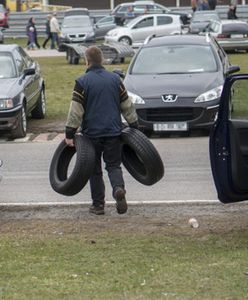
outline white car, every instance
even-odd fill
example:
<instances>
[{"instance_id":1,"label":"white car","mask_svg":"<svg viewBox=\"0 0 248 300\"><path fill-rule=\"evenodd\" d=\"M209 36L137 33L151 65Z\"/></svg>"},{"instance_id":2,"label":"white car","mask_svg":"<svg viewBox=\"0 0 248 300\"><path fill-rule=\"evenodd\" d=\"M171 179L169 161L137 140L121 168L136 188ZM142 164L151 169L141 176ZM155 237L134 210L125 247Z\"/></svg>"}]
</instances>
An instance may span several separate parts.
<instances>
[{"instance_id":1,"label":"white car","mask_svg":"<svg viewBox=\"0 0 248 300\"><path fill-rule=\"evenodd\" d=\"M153 35L160 36L174 34L180 34L182 30L182 24L179 15L163 14L154 14L150 15L143 15L136 18L132 20L123 27L118 27L108 32L105 37L105 42L120 42L134 46L132 47L140 46L148 36Z\"/></svg>"}]
</instances>

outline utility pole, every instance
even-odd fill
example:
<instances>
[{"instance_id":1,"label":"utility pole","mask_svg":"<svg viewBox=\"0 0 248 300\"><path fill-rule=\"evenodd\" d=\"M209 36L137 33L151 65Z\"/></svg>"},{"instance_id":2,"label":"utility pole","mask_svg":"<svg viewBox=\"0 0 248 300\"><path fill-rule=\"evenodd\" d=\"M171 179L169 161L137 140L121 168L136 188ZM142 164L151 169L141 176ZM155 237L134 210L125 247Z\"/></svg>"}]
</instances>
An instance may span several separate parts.
<instances>
[{"instance_id":1,"label":"utility pole","mask_svg":"<svg viewBox=\"0 0 248 300\"><path fill-rule=\"evenodd\" d=\"M114 0L110 0L110 9L113 10L114 8Z\"/></svg>"}]
</instances>

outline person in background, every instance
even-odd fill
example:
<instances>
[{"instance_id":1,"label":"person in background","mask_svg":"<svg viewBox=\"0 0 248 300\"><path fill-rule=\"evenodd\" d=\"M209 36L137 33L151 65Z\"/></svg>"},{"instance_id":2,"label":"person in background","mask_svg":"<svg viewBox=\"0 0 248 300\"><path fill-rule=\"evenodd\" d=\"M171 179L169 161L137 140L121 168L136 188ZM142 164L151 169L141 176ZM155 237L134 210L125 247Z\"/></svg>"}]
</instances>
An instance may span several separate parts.
<instances>
[{"instance_id":1,"label":"person in background","mask_svg":"<svg viewBox=\"0 0 248 300\"><path fill-rule=\"evenodd\" d=\"M32 27L33 27L34 31L34 42L37 48L40 49L40 46L38 42L37 32L35 24L35 20L34 17L31 17L28 22L28 23L26 27L26 31L28 38L29 36L29 32L30 32L29 28ZM28 40L27 47L29 44L29 38Z\"/></svg>"},{"instance_id":2,"label":"person in background","mask_svg":"<svg viewBox=\"0 0 248 300\"><path fill-rule=\"evenodd\" d=\"M211 10L215 10L217 3L217 1L215 0L208 0L209 9Z\"/></svg>"},{"instance_id":3,"label":"person in background","mask_svg":"<svg viewBox=\"0 0 248 300\"><path fill-rule=\"evenodd\" d=\"M191 7L193 12L195 12L197 8L197 0L191 0Z\"/></svg>"},{"instance_id":4,"label":"person in background","mask_svg":"<svg viewBox=\"0 0 248 300\"><path fill-rule=\"evenodd\" d=\"M42 45L44 49L46 49L46 45L50 39L51 40L52 40L52 36L50 28L50 21L52 17L53 16L49 15L47 16L46 25L46 34L47 36L44 42L43 41L43 45Z\"/></svg>"},{"instance_id":5,"label":"person in background","mask_svg":"<svg viewBox=\"0 0 248 300\"><path fill-rule=\"evenodd\" d=\"M27 49L30 50L35 50L35 40L34 27L30 26L29 28L28 37L28 42Z\"/></svg>"},{"instance_id":6,"label":"person in background","mask_svg":"<svg viewBox=\"0 0 248 300\"><path fill-rule=\"evenodd\" d=\"M50 28L52 39L51 45L51 49L54 49L59 47L59 41L60 27L58 21L56 17L57 16L56 12L54 12L52 18L51 16L50 24Z\"/></svg>"},{"instance_id":7,"label":"person in background","mask_svg":"<svg viewBox=\"0 0 248 300\"><path fill-rule=\"evenodd\" d=\"M98 215L104 214L105 196L105 185L103 180L102 165L102 156L105 163L105 165L112 188L112 193L113 197L116 201L116 208L119 215L127 212L127 204L125 196L126 192L121 166L121 138L122 126L121 113L131 127L138 128L138 119L135 108L130 97L129 97L121 79L116 73L107 71L103 66L103 54L100 48L91 45L85 52L85 60L87 68L86 73L77 79L73 91L71 104L68 115L65 133L65 141L68 146L74 146L73 138L78 128L81 128L81 132L89 138L95 147L95 165L93 173L90 179L90 183L92 202L89 212Z\"/></svg>"},{"instance_id":8,"label":"person in background","mask_svg":"<svg viewBox=\"0 0 248 300\"><path fill-rule=\"evenodd\" d=\"M238 3L238 0L231 0L230 4L233 6L234 14L234 18L237 19L238 18L236 14L237 7Z\"/></svg>"},{"instance_id":9,"label":"person in background","mask_svg":"<svg viewBox=\"0 0 248 300\"><path fill-rule=\"evenodd\" d=\"M230 19L237 19L238 17L236 15L235 9L234 5L230 4L229 7L228 13L227 14L227 18Z\"/></svg>"}]
</instances>

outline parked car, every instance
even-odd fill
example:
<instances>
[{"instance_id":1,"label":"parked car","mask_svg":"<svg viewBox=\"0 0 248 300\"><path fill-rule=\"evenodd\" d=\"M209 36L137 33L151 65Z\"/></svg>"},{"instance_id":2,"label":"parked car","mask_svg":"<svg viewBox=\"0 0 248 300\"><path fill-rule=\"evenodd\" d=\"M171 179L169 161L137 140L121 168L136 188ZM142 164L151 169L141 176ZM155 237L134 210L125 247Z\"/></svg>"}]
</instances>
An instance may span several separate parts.
<instances>
[{"instance_id":1,"label":"parked car","mask_svg":"<svg viewBox=\"0 0 248 300\"><path fill-rule=\"evenodd\" d=\"M64 18L62 24L61 28L61 32L59 44L60 44L59 49L59 50L63 50L64 48L63 43L77 43L90 42L95 40L95 34L93 25L91 20L89 16L87 15L82 15L80 16L69 16Z\"/></svg>"},{"instance_id":2,"label":"parked car","mask_svg":"<svg viewBox=\"0 0 248 300\"><path fill-rule=\"evenodd\" d=\"M2 4L0 4L0 27L8 28L9 27L8 22L8 12Z\"/></svg>"},{"instance_id":3,"label":"parked car","mask_svg":"<svg viewBox=\"0 0 248 300\"><path fill-rule=\"evenodd\" d=\"M205 31L208 31L212 36L216 37L216 39L221 46L226 51L245 50L248 51L248 25L245 21L235 20L220 20L222 21L212 20L209 25Z\"/></svg>"},{"instance_id":4,"label":"parked car","mask_svg":"<svg viewBox=\"0 0 248 300\"><path fill-rule=\"evenodd\" d=\"M98 21L95 23L94 27L95 31L95 35L96 39L103 39L108 31L117 27L115 20L113 16L109 15L102 18Z\"/></svg>"},{"instance_id":5,"label":"parked car","mask_svg":"<svg viewBox=\"0 0 248 300\"><path fill-rule=\"evenodd\" d=\"M214 180L218 195L219 200L224 203L229 203L248 200L248 186L247 182L248 174L248 120L247 116L241 119L236 117L232 118L230 113L231 107L230 98L232 98L233 90L237 91L236 87L240 85L243 87L244 100L247 100L246 94L244 91L248 85L248 74L239 74L237 75L233 75L226 78L220 103L219 112L215 123L211 131L210 138L210 154L211 166ZM243 107L247 106L247 101Z\"/></svg>"},{"instance_id":6,"label":"parked car","mask_svg":"<svg viewBox=\"0 0 248 300\"><path fill-rule=\"evenodd\" d=\"M149 38L140 48L134 57L131 62L124 80L127 90L131 92L137 111L140 127L147 131L163 132L176 131L188 131L192 129L203 128L209 129L212 125L217 115L219 103L225 77L234 72L239 71L239 67L231 65L225 52L212 37L208 37L195 35L172 35L169 36Z\"/></svg>"},{"instance_id":7,"label":"parked car","mask_svg":"<svg viewBox=\"0 0 248 300\"><path fill-rule=\"evenodd\" d=\"M27 126L27 117L29 113L34 118L41 119L45 117L45 85L38 62L33 61L20 46L13 44L9 45L0 45L0 123L0 130L10 132L13 138L20 138L26 136Z\"/></svg>"},{"instance_id":8,"label":"parked car","mask_svg":"<svg viewBox=\"0 0 248 300\"><path fill-rule=\"evenodd\" d=\"M129 45L136 46L140 46L149 35L154 35L159 36L171 34L180 34L182 30L180 18L178 15L155 14L153 15L143 15L136 18L131 21L122 27L118 27L108 32L105 37L105 42L121 42Z\"/></svg>"},{"instance_id":9,"label":"parked car","mask_svg":"<svg viewBox=\"0 0 248 300\"><path fill-rule=\"evenodd\" d=\"M216 20L220 21L220 18L217 12L217 11L212 10L206 11L208 10L204 10L200 11L196 11L193 15L189 26L189 32L194 34L198 34L200 32L208 26L211 20Z\"/></svg>"},{"instance_id":10,"label":"parked car","mask_svg":"<svg viewBox=\"0 0 248 300\"><path fill-rule=\"evenodd\" d=\"M192 16L192 14L184 11L176 10L171 10L164 6L160 4L158 4L153 1L137 1L133 2L130 2L118 4L111 13L115 18L115 20L116 24L121 26L124 25L125 21L129 20L141 15L146 14L153 14L157 13L162 14L160 13L174 14L179 15L184 25L185 24L189 24Z\"/></svg>"},{"instance_id":11,"label":"parked car","mask_svg":"<svg viewBox=\"0 0 248 300\"><path fill-rule=\"evenodd\" d=\"M3 31L5 30L1 29L0 30L0 44L3 44L4 42L4 35Z\"/></svg>"},{"instance_id":12,"label":"parked car","mask_svg":"<svg viewBox=\"0 0 248 300\"><path fill-rule=\"evenodd\" d=\"M90 14L88 9L86 8L73 8L66 10L64 13L64 17L71 16L86 15L88 15L89 17Z\"/></svg>"}]
</instances>

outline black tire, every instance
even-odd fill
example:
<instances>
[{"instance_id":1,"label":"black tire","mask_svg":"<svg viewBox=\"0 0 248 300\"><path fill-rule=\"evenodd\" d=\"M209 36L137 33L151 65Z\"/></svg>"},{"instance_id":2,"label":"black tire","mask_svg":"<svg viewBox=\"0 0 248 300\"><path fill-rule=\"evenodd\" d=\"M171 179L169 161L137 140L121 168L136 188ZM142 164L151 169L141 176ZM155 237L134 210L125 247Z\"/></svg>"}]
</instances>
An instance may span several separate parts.
<instances>
[{"instance_id":1,"label":"black tire","mask_svg":"<svg viewBox=\"0 0 248 300\"><path fill-rule=\"evenodd\" d=\"M26 109L24 105L24 103L19 113L18 114L18 124L16 128L11 131L11 137L14 138L22 138L26 136L27 128L27 122Z\"/></svg>"},{"instance_id":2,"label":"black tire","mask_svg":"<svg viewBox=\"0 0 248 300\"><path fill-rule=\"evenodd\" d=\"M32 118L40 119L44 119L45 118L46 108L45 93L44 88L42 88L36 107L32 110L31 114Z\"/></svg>"},{"instance_id":3,"label":"black tire","mask_svg":"<svg viewBox=\"0 0 248 300\"><path fill-rule=\"evenodd\" d=\"M75 147L69 147L63 140L59 145L56 150L53 156L50 167L49 174L50 183L52 187L57 193L69 196L75 195L81 191L88 181L93 171L95 162L95 152L94 147L91 142L88 138L82 135L76 135L74 141L75 143ZM76 161L73 170L68 178L68 170L69 164L71 160L76 152Z\"/></svg>"},{"instance_id":4,"label":"black tire","mask_svg":"<svg viewBox=\"0 0 248 300\"><path fill-rule=\"evenodd\" d=\"M143 133L136 129L127 127L122 130L122 131L122 162L127 170L136 180L145 185L152 185L159 181L163 177L164 173L164 168L163 163L159 154L154 146L150 141Z\"/></svg>"},{"instance_id":5,"label":"black tire","mask_svg":"<svg viewBox=\"0 0 248 300\"><path fill-rule=\"evenodd\" d=\"M73 59L73 63L74 65L78 65L79 63L79 57L74 56Z\"/></svg>"},{"instance_id":6,"label":"black tire","mask_svg":"<svg viewBox=\"0 0 248 300\"><path fill-rule=\"evenodd\" d=\"M124 36L120 37L118 41L121 43L123 43L123 44L131 46L132 44L132 40L127 36Z\"/></svg>"}]
</instances>

